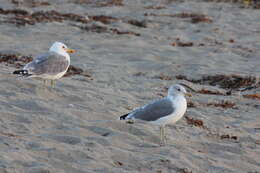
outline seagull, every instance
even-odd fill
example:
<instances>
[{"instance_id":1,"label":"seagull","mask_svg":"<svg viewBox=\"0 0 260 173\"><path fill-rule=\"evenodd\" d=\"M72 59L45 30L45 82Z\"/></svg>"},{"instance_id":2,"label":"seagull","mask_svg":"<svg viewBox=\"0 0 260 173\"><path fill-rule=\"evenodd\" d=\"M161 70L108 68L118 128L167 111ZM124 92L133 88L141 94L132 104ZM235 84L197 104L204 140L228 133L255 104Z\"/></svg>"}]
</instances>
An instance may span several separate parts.
<instances>
[{"instance_id":1,"label":"seagull","mask_svg":"<svg viewBox=\"0 0 260 173\"><path fill-rule=\"evenodd\" d=\"M138 108L129 113L124 115L120 117L120 120L130 120L137 119L149 122L153 124L161 126L160 127L160 137L161 143L159 144L163 145L166 144L165 126L168 124L173 124L175 123L182 118L186 111L187 107L187 102L185 96L191 96L182 85L176 84L170 87L168 91L168 95L165 97L159 100L154 101L148 104Z\"/></svg>"},{"instance_id":2,"label":"seagull","mask_svg":"<svg viewBox=\"0 0 260 173\"><path fill-rule=\"evenodd\" d=\"M44 84L47 80L51 80L51 85L54 86L56 80L62 77L66 72L67 71L70 64L70 55L67 53L73 53L76 51L72 49L70 49L64 44L60 42L55 42L50 48L48 52L39 55L32 61L24 66L22 70L17 70L12 73L15 74L20 75L22 76L32 78L39 78L44 79Z\"/></svg>"}]
</instances>

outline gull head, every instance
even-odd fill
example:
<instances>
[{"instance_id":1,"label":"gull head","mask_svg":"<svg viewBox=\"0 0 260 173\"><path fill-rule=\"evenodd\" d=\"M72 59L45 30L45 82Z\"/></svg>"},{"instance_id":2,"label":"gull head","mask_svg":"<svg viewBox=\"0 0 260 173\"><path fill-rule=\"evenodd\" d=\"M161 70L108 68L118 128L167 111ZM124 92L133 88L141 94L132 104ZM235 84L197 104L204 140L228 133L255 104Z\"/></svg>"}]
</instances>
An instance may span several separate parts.
<instances>
[{"instance_id":1,"label":"gull head","mask_svg":"<svg viewBox=\"0 0 260 173\"><path fill-rule=\"evenodd\" d=\"M69 53L73 53L76 51L72 49L70 49L64 44L60 42L56 42L50 47L49 51L50 51L60 54L65 55L65 56Z\"/></svg>"},{"instance_id":2,"label":"gull head","mask_svg":"<svg viewBox=\"0 0 260 173\"><path fill-rule=\"evenodd\" d=\"M172 85L169 89L168 92L168 96L176 96L180 95L185 96L191 96L191 95L189 92L188 94L186 90L182 85L178 84L174 84L176 85Z\"/></svg>"}]
</instances>

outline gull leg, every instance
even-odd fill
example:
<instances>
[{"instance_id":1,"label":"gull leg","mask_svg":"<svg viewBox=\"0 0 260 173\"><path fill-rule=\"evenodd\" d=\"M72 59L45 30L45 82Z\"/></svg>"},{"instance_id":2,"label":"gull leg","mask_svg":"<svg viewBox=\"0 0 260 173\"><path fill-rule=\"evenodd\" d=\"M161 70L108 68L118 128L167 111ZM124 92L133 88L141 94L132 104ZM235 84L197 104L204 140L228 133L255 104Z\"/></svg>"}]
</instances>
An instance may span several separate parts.
<instances>
[{"instance_id":1,"label":"gull leg","mask_svg":"<svg viewBox=\"0 0 260 173\"><path fill-rule=\"evenodd\" d=\"M163 137L164 139L163 134L163 126L160 126L160 146L163 146L164 144L164 140Z\"/></svg>"},{"instance_id":2,"label":"gull leg","mask_svg":"<svg viewBox=\"0 0 260 173\"><path fill-rule=\"evenodd\" d=\"M163 126L163 132L164 144L167 145L167 141L166 130L165 126Z\"/></svg>"},{"instance_id":3,"label":"gull leg","mask_svg":"<svg viewBox=\"0 0 260 173\"><path fill-rule=\"evenodd\" d=\"M46 86L47 82L48 81L44 79L43 81L44 85L45 86Z\"/></svg>"},{"instance_id":4,"label":"gull leg","mask_svg":"<svg viewBox=\"0 0 260 173\"><path fill-rule=\"evenodd\" d=\"M55 86L55 80L51 80L51 87L54 88Z\"/></svg>"}]
</instances>

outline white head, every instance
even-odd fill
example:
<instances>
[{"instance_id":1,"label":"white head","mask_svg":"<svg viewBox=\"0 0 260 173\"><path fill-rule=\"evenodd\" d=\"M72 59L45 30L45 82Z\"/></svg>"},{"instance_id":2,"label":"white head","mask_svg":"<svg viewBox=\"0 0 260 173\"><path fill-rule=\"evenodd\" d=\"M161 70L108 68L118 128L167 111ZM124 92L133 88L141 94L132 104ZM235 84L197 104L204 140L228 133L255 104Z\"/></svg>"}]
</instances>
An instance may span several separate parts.
<instances>
[{"instance_id":1,"label":"white head","mask_svg":"<svg viewBox=\"0 0 260 173\"><path fill-rule=\"evenodd\" d=\"M176 84L174 85L172 85L168 90L168 96L173 96L182 95L182 96L186 95L191 96L189 93L188 94L186 90L182 85Z\"/></svg>"},{"instance_id":2,"label":"white head","mask_svg":"<svg viewBox=\"0 0 260 173\"><path fill-rule=\"evenodd\" d=\"M64 44L60 42L56 42L50 47L49 51L50 51L66 56L68 56L68 53L74 53L75 51L71 49L70 49Z\"/></svg>"}]
</instances>

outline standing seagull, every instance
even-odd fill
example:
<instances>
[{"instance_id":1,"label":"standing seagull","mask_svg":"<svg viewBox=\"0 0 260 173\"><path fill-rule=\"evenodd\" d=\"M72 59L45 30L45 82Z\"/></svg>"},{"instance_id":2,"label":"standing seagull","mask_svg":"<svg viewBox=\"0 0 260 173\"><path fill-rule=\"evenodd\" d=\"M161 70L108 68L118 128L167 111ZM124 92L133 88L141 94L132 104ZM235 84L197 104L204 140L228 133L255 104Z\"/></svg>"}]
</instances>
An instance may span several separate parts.
<instances>
[{"instance_id":1,"label":"standing seagull","mask_svg":"<svg viewBox=\"0 0 260 173\"><path fill-rule=\"evenodd\" d=\"M50 48L48 52L37 56L33 61L25 65L22 70L18 70L13 72L13 74L16 74L21 75L27 77L33 77L40 78L44 79L44 84L46 80L51 80L51 85L54 86L54 81L62 77L66 72L67 71L70 64L70 57L68 53L74 53L75 51L71 49L67 48L68 47L64 44L60 42L55 42Z\"/></svg>"},{"instance_id":2,"label":"standing seagull","mask_svg":"<svg viewBox=\"0 0 260 173\"><path fill-rule=\"evenodd\" d=\"M185 112L186 112L187 106L187 102L184 96L187 95L187 96L191 96L191 94L187 93L184 87L178 84L171 86L168 91L168 95L165 97L159 100L157 100L146 105L142 107L140 107L127 114L120 117L120 120L138 119L142 120L147 121L160 126L160 134L161 144L165 144L166 142L165 129L165 125L174 123L181 119Z\"/></svg>"}]
</instances>

